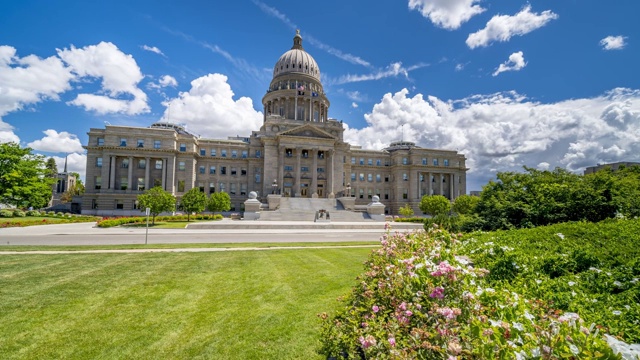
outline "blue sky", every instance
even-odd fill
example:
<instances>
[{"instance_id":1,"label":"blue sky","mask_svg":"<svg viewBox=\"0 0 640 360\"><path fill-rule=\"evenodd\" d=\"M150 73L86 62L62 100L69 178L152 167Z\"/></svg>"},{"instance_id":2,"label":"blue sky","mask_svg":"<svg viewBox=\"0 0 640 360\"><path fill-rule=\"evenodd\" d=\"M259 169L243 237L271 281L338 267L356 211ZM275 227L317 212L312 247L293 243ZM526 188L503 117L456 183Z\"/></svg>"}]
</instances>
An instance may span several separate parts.
<instances>
[{"instance_id":1,"label":"blue sky","mask_svg":"<svg viewBox=\"0 0 640 360\"><path fill-rule=\"evenodd\" d=\"M543 169L563 167L579 173L585 166L614 161L640 161L639 23L640 2L632 0L605 2L569 0L553 1L498 1L484 0L324 1L316 3L266 0L211 1L20 1L0 3L0 142L17 141L61 162L68 153L70 170L84 174L86 157L81 145L87 144L87 130L104 124L146 126L161 119L183 123L202 136L216 138L249 134L261 125L261 100L271 80L273 67L279 56L291 47L295 29L300 29L304 47L318 62L331 107L328 115L347 123L346 141L377 150L402 137L429 148L457 149L468 157L468 190L477 190L499 171L519 171L525 166Z\"/></svg>"}]
</instances>

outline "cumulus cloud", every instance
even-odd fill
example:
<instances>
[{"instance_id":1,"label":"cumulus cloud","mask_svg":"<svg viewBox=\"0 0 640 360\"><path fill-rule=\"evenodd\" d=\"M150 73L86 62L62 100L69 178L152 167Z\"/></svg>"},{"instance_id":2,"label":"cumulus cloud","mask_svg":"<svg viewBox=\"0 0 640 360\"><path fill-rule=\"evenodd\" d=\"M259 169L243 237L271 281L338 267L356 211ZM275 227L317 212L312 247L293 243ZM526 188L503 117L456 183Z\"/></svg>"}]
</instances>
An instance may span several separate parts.
<instances>
[{"instance_id":1,"label":"cumulus cloud","mask_svg":"<svg viewBox=\"0 0 640 360\"><path fill-rule=\"evenodd\" d=\"M351 106L353 107L351 108L358 108L358 104L356 102L352 102Z\"/></svg>"},{"instance_id":2,"label":"cumulus cloud","mask_svg":"<svg viewBox=\"0 0 640 360\"><path fill-rule=\"evenodd\" d=\"M164 53L157 47L153 46L144 45L140 47L143 49L143 50L152 52L160 55L166 57Z\"/></svg>"},{"instance_id":3,"label":"cumulus cloud","mask_svg":"<svg viewBox=\"0 0 640 360\"><path fill-rule=\"evenodd\" d=\"M626 37L622 36L608 36L606 37L600 41L600 45L602 46L604 50L619 50L623 49L626 45Z\"/></svg>"},{"instance_id":4,"label":"cumulus cloud","mask_svg":"<svg viewBox=\"0 0 640 360\"><path fill-rule=\"evenodd\" d=\"M158 80L157 84L156 82L150 82L147 84L147 88L157 90L159 93L162 88L171 87L177 87L178 84L176 79L173 77L169 75L164 75Z\"/></svg>"},{"instance_id":5,"label":"cumulus cloud","mask_svg":"<svg viewBox=\"0 0 640 360\"><path fill-rule=\"evenodd\" d=\"M345 140L368 149L380 149L404 136L405 140L414 141L421 147L456 150L466 155L469 172L469 190L478 189L498 171L520 171L523 166L536 166L542 169L547 168L564 167L572 171L582 171L586 166L617 161L640 161L640 90L617 89L593 98L574 99L547 104L536 102L514 92L472 96L464 99L444 101L432 96L424 97L421 93L410 97L408 90L404 89L394 94L388 93L365 116L368 126L362 129L346 129Z\"/></svg>"},{"instance_id":6,"label":"cumulus cloud","mask_svg":"<svg viewBox=\"0 0 640 360\"><path fill-rule=\"evenodd\" d=\"M52 156L56 162L57 167L60 172L62 172L64 168L65 160L66 159L68 172L75 172L79 173L82 180L85 185L86 183L86 164L87 158L86 154L80 153L69 153L66 157Z\"/></svg>"},{"instance_id":7,"label":"cumulus cloud","mask_svg":"<svg viewBox=\"0 0 640 360\"><path fill-rule=\"evenodd\" d=\"M0 130L0 143L7 143L12 142L19 143L20 139L13 131L9 130Z\"/></svg>"},{"instance_id":8,"label":"cumulus cloud","mask_svg":"<svg viewBox=\"0 0 640 360\"><path fill-rule=\"evenodd\" d=\"M46 136L41 139L34 141L26 145L37 151L40 151L58 153L70 153L75 152L82 153L84 150L80 141L76 135L63 131L59 133L55 130L49 129L43 132Z\"/></svg>"},{"instance_id":9,"label":"cumulus cloud","mask_svg":"<svg viewBox=\"0 0 640 360\"><path fill-rule=\"evenodd\" d=\"M506 71L518 71L525 67L527 64L524 59L522 50L510 55L508 60L504 63L499 65L499 66L493 74L493 76L497 76L499 74Z\"/></svg>"},{"instance_id":10,"label":"cumulus cloud","mask_svg":"<svg viewBox=\"0 0 640 360\"><path fill-rule=\"evenodd\" d=\"M454 30L458 28L472 17L485 11L485 9L478 5L479 0L409 0L408 7L412 10L419 10L424 17L429 19L433 24L439 27L450 30Z\"/></svg>"},{"instance_id":11,"label":"cumulus cloud","mask_svg":"<svg viewBox=\"0 0 640 360\"><path fill-rule=\"evenodd\" d=\"M100 78L102 87L101 92L105 94L79 94L70 104L81 107L99 114L114 113L123 113L133 115L150 112L147 102L147 96L137 85L144 78L133 56L122 53L114 44L107 42L102 42L97 45L93 45L82 48L76 48L72 45L70 49L57 50L59 56L78 77Z\"/></svg>"},{"instance_id":12,"label":"cumulus cloud","mask_svg":"<svg viewBox=\"0 0 640 360\"><path fill-rule=\"evenodd\" d=\"M221 74L209 74L191 81L191 89L187 92L181 92L178 97L165 103L168 107L162 120L180 123L188 125L188 130L204 137L217 138L226 138L227 136L244 135L251 129L259 128L263 121L263 113L254 110L252 100L247 97L242 97L237 100L233 100L234 94L230 86L227 82L227 77Z\"/></svg>"},{"instance_id":13,"label":"cumulus cloud","mask_svg":"<svg viewBox=\"0 0 640 360\"><path fill-rule=\"evenodd\" d=\"M497 15L490 19L484 28L468 36L466 43L471 49L478 47L486 47L495 41L504 42L510 40L511 37L524 35L544 26L550 21L558 18L558 15L549 10L544 11L541 13L535 13L531 12L531 6L527 5L520 12L513 16L507 15Z\"/></svg>"}]
</instances>

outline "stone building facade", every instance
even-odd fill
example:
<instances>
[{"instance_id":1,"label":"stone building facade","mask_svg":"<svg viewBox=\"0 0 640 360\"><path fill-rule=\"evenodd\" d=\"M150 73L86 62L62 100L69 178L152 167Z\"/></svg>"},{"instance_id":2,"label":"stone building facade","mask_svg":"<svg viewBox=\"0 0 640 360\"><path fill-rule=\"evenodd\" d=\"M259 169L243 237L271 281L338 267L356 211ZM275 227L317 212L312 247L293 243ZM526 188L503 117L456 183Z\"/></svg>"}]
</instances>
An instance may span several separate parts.
<instances>
[{"instance_id":1,"label":"stone building facade","mask_svg":"<svg viewBox=\"0 0 640 360\"><path fill-rule=\"evenodd\" d=\"M328 117L330 103L324 92L317 63L302 47L302 39L298 32L293 39L293 47L282 55L275 65L270 86L262 100L264 119L262 127L245 138L205 139L190 133L182 126L161 121L146 128L108 125L103 128L91 128L88 134L86 177L86 192L83 198L82 212L88 214L113 215L139 214L136 196L152 186L160 186L180 198L189 189L197 187L207 195L216 191L224 191L230 194L233 210L240 211L250 191L256 191L261 198L274 192L284 196L330 198L343 196L349 193L356 198L356 206L370 203L373 195L378 195L390 214L397 214L398 208L408 203L417 211L422 195L440 194L452 200L466 192L466 177L465 156L454 151L421 148L408 141L393 142L383 150L365 150L343 141L343 122Z\"/></svg>"}]
</instances>

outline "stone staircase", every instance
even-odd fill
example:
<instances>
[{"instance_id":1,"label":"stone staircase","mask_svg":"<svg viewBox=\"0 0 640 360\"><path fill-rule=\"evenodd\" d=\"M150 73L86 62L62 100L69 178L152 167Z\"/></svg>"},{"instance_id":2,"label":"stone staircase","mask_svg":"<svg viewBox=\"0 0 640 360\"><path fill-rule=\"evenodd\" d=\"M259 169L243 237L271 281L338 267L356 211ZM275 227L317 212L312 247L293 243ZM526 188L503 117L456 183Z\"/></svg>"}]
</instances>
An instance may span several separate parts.
<instances>
[{"instance_id":1,"label":"stone staircase","mask_svg":"<svg viewBox=\"0 0 640 360\"><path fill-rule=\"evenodd\" d=\"M260 216L260 221L314 221L316 211L323 209L329 212L331 222L353 222L372 221L367 212L356 212L346 211L335 199L305 198L296 198L282 197L280 203L279 209L272 211L261 211Z\"/></svg>"}]
</instances>

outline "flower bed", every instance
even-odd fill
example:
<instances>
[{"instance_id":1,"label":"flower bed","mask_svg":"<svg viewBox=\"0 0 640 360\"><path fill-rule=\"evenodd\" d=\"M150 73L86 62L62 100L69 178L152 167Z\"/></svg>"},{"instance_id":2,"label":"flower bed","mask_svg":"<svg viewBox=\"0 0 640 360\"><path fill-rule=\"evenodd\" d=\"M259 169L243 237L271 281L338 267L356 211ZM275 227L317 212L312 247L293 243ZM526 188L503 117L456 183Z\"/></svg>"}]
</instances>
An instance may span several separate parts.
<instances>
[{"instance_id":1,"label":"flower bed","mask_svg":"<svg viewBox=\"0 0 640 360\"><path fill-rule=\"evenodd\" d=\"M96 224L99 227L110 227L123 225L130 224L139 224L146 223L148 217L144 216L138 217L118 217L104 218ZM173 216L158 216L154 219L158 222L187 221L187 215L177 215ZM219 220L223 219L223 216L219 214L202 214L198 215L194 215L190 216L190 220Z\"/></svg>"},{"instance_id":2,"label":"flower bed","mask_svg":"<svg viewBox=\"0 0 640 360\"><path fill-rule=\"evenodd\" d=\"M554 309L551 302L525 297L516 287L503 287L492 278L488 270L472 265L472 258L459 255L461 246L458 237L440 229L433 229L410 234L386 234L381 240L381 248L372 252L365 265L365 272L358 279L358 284L345 300L346 306L333 316L321 313L323 320L321 353L329 358L424 359L541 359L559 358L612 359L620 358L611 349L598 326L584 321L578 313Z\"/></svg>"}]
</instances>

